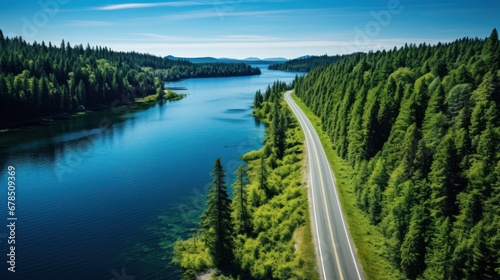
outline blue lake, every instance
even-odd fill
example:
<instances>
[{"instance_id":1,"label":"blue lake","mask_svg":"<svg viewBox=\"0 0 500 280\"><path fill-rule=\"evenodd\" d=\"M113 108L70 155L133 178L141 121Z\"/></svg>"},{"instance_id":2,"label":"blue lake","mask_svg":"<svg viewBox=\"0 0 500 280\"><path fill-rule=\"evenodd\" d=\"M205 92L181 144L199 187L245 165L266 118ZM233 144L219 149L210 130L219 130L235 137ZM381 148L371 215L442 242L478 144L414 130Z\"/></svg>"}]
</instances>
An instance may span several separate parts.
<instances>
[{"instance_id":1,"label":"blue lake","mask_svg":"<svg viewBox=\"0 0 500 280\"><path fill-rule=\"evenodd\" d=\"M181 274L170 264L171 244L179 237L188 237L197 226L198 219L205 206L204 201L214 160L221 156L228 175L226 179L229 185L234 179L233 171L243 162L239 158L243 153L260 148L264 135L264 125L255 120L250 107L256 90L265 88L277 80L291 82L297 73L289 72L269 71L262 66L262 75L247 77L192 79L167 84L173 87L186 87L188 96L181 101L158 104L146 110L138 110L134 107L120 107L119 112L103 111L16 131L0 132L0 279L50 279L54 280L111 279L179 279ZM8 246L7 166L15 166L16 173L16 273L7 272Z\"/></svg>"}]
</instances>

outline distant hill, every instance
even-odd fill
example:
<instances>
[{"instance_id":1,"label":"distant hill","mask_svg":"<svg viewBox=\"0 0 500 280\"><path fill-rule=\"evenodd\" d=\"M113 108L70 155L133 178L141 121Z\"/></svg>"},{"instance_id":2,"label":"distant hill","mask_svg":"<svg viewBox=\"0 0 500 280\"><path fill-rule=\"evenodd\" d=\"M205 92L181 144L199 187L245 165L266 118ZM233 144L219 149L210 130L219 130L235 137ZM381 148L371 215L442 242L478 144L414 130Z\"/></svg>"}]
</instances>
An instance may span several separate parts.
<instances>
[{"instance_id":1,"label":"distant hill","mask_svg":"<svg viewBox=\"0 0 500 280\"><path fill-rule=\"evenodd\" d=\"M243 59L243 61L259 61L262 59L255 57L250 57Z\"/></svg>"},{"instance_id":2,"label":"distant hill","mask_svg":"<svg viewBox=\"0 0 500 280\"><path fill-rule=\"evenodd\" d=\"M288 61L288 59L280 57L274 58L268 58L262 59L254 57L250 57L245 59L221 58L207 57L199 57L191 58L177 57L170 55L165 57L170 60L183 60L198 64L205 63L235 63L258 64L269 64L280 63Z\"/></svg>"}]
</instances>

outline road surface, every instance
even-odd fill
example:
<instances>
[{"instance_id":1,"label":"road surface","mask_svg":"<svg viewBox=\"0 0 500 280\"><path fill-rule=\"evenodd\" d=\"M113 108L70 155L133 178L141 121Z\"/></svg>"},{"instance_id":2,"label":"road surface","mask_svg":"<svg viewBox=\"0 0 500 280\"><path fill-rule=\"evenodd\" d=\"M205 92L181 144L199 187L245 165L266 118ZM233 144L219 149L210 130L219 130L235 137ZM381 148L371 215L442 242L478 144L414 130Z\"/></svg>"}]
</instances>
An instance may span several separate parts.
<instances>
[{"instance_id":1,"label":"road surface","mask_svg":"<svg viewBox=\"0 0 500 280\"><path fill-rule=\"evenodd\" d=\"M313 126L307 117L293 100L291 97L292 90L285 93L285 99L296 116L304 132L306 141L309 163L309 183L311 190L310 196L312 204L313 213L312 214L315 231L315 237L318 248L319 260L319 267L321 278L325 280L337 279L344 280L362 279L353 251L353 246L351 242L341 208L338 195L330 166L319 138Z\"/></svg>"}]
</instances>

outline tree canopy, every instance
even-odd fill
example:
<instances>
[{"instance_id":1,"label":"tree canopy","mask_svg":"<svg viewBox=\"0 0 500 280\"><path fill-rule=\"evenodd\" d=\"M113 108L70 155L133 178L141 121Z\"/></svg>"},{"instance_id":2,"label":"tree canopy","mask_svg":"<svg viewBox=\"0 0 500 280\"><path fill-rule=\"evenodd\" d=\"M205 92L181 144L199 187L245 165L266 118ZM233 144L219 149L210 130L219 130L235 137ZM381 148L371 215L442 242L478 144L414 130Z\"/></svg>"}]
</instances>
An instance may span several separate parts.
<instances>
[{"instance_id":1,"label":"tree canopy","mask_svg":"<svg viewBox=\"0 0 500 280\"><path fill-rule=\"evenodd\" d=\"M343 58L349 56L342 56L338 55L332 56L324 55L322 56L310 56L294 59L281 63L276 63L268 66L268 69L273 70L291 71L302 72L309 72L314 68L327 65L332 64Z\"/></svg>"},{"instance_id":2,"label":"tree canopy","mask_svg":"<svg viewBox=\"0 0 500 280\"><path fill-rule=\"evenodd\" d=\"M409 279L424 277L428 279L500 279L500 235L498 219L500 215L498 204L499 198L498 190L500 158L500 46L497 31L494 30L488 38L463 38L450 43L407 45L387 51L354 54L329 65L313 69L308 75L295 79L296 93L321 120L323 129L331 139L337 154L349 162L358 174L354 179L358 205L385 236L395 255L392 260Z\"/></svg>"}]
</instances>

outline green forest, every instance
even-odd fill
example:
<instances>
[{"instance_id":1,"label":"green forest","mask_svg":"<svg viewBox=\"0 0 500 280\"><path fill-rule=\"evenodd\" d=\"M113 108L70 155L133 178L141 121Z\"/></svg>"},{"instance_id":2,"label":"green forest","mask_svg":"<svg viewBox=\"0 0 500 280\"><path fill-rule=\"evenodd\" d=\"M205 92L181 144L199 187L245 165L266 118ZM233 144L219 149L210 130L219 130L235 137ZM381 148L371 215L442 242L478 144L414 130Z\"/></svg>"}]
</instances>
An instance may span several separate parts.
<instances>
[{"instance_id":1,"label":"green forest","mask_svg":"<svg viewBox=\"0 0 500 280\"><path fill-rule=\"evenodd\" d=\"M357 205L384 239L383 247L389 248L387 259L409 279L500 279L500 43L496 29L486 38L463 38L450 43L407 45L387 51L354 54L340 59L334 64L313 69L308 75L295 79L295 93L320 119L322 129L329 137L337 155L354 169L351 180L354 187Z\"/></svg>"},{"instance_id":2,"label":"green forest","mask_svg":"<svg viewBox=\"0 0 500 280\"><path fill-rule=\"evenodd\" d=\"M273 64L268 66L268 69L273 70L289 71L302 72L308 72L317 67L324 66L332 64L336 62L341 58L345 57L347 56L342 56L338 55L332 56L324 55L322 56L310 56L302 58L293 59L283 63L279 63Z\"/></svg>"},{"instance_id":3,"label":"green forest","mask_svg":"<svg viewBox=\"0 0 500 280\"><path fill-rule=\"evenodd\" d=\"M188 78L239 76L260 74L260 69L244 64L226 64L222 63L206 64L195 64L185 61L175 61L155 56L133 52L115 52L106 47L74 46L62 41L60 46L35 42L31 44L19 37L4 37L0 29L0 124L52 115L65 112L73 112L101 106L110 107L134 101L136 99L163 92L164 82Z\"/></svg>"},{"instance_id":4,"label":"green forest","mask_svg":"<svg viewBox=\"0 0 500 280\"><path fill-rule=\"evenodd\" d=\"M225 181L225 171L220 158L215 161L212 175L213 179L207 198L207 207L201 218L200 228L190 239L177 241L174 247L173 262L184 271L184 279L196 279L196 276L211 271L211 279L319 279L309 220L308 199L303 177L304 137L297 121L293 118L282 97L284 91L291 86L281 82L276 82L263 93L258 91L255 96L254 114L268 124L263 148L246 154L241 158L248 164L236 168L236 181L232 183L232 197Z\"/></svg>"}]
</instances>

